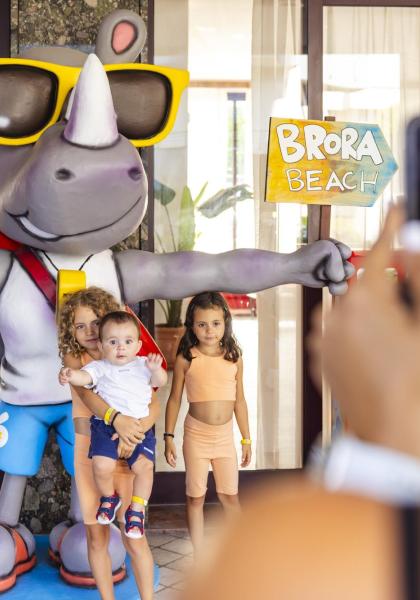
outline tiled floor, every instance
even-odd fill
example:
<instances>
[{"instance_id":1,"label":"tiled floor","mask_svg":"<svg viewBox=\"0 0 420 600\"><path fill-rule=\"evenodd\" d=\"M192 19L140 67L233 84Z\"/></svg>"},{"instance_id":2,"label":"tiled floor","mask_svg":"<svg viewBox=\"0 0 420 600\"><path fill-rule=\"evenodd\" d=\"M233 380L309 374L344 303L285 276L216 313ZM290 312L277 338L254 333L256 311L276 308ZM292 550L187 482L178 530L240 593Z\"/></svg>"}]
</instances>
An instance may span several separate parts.
<instances>
[{"instance_id":1,"label":"tiled floor","mask_svg":"<svg viewBox=\"0 0 420 600\"><path fill-rule=\"evenodd\" d=\"M185 578L185 574L192 565L192 547L187 531L174 531L171 533L166 533L156 530L149 530L148 534L148 538L155 562L160 566L160 584L155 594L156 600L172 600L176 598L177 592L181 589Z\"/></svg>"},{"instance_id":2,"label":"tiled floor","mask_svg":"<svg viewBox=\"0 0 420 600\"><path fill-rule=\"evenodd\" d=\"M161 506L150 506L148 518L147 536L155 562L160 568L160 584L155 594L156 600L176 600L178 593L182 588L186 576L193 563L192 547L186 527L185 510L185 505ZM221 511L219 505L205 505L206 536L212 531Z\"/></svg>"}]
</instances>

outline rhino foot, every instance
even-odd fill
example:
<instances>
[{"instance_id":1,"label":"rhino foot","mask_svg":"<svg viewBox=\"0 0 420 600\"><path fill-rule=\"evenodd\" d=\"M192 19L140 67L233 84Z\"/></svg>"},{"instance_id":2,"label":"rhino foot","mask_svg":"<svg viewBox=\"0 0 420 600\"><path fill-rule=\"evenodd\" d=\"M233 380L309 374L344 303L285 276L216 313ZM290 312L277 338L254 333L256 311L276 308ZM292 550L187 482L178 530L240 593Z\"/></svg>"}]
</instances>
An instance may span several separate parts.
<instances>
[{"instance_id":1,"label":"rhino foot","mask_svg":"<svg viewBox=\"0 0 420 600\"><path fill-rule=\"evenodd\" d=\"M68 529L74 524L71 520L66 520L56 525L51 531L49 537L49 548L48 552L50 560L57 566L59 567L61 563L60 554L60 549L63 537L67 533Z\"/></svg>"},{"instance_id":2,"label":"rhino foot","mask_svg":"<svg viewBox=\"0 0 420 600\"><path fill-rule=\"evenodd\" d=\"M35 541L31 532L23 525L19 524L15 527L11 527L5 524L0 524L0 546L1 550L0 557L0 593L5 592L14 586L17 577L33 568L36 564L35 545Z\"/></svg>"},{"instance_id":3,"label":"rhino foot","mask_svg":"<svg viewBox=\"0 0 420 600\"><path fill-rule=\"evenodd\" d=\"M68 520L54 527L50 535L50 556L55 563L60 565L60 575L66 582L72 585L86 587L96 587L95 581L92 574L88 559L87 549L86 530L84 524L79 522L72 525ZM116 583L121 581L126 577L125 558L125 549L122 542L120 530L115 525L110 525L111 531L109 550L112 562L113 581Z\"/></svg>"}]
</instances>

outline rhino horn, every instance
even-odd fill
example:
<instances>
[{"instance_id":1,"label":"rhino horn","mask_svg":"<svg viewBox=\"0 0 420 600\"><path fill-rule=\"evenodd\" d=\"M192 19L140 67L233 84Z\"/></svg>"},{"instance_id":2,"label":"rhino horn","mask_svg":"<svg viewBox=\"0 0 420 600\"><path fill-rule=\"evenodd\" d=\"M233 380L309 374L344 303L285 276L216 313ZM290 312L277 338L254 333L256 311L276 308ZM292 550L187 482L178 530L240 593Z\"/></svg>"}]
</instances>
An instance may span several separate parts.
<instances>
[{"instance_id":1,"label":"rhino horn","mask_svg":"<svg viewBox=\"0 0 420 600\"><path fill-rule=\"evenodd\" d=\"M107 75L98 57L94 54L90 54L87 59L81 72L77 84L72 93L66 114L67 124L64 131L64 138L70 142L84 147L95 148L107 147L113 144L118 138L117 122Z\"/></svg>"}]
</instances>

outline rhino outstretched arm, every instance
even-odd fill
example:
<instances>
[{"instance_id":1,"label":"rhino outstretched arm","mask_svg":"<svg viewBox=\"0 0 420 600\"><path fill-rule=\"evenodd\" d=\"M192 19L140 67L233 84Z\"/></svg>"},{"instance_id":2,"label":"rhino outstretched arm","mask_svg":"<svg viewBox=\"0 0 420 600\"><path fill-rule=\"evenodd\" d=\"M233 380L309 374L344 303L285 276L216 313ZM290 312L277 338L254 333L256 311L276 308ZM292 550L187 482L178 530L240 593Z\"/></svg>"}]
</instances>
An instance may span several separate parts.
<instances>
[{"instance_id":1,"label":"rhino outstretched arm","mask_svg":"<svg viewBox=\"0 0 420 600\"><path fill-rule=\"evenodd\" d=\"M288 283L295 283L313 287L322 287L327 285L333 294L343 294L347 288L346 280L354 271L352 265L346 261L352 251L345 245L335 242L322 240L304 247L291 254L281 254L262 250L244 249L214 255L197 252L183 252L159 255L137 250L129 250L118 253L115 258L120 274L124 295L127 302L132 303L151 298L182 298L204 291L223 291L235 293L253 292Z\"/></svg>"}]
</instances>

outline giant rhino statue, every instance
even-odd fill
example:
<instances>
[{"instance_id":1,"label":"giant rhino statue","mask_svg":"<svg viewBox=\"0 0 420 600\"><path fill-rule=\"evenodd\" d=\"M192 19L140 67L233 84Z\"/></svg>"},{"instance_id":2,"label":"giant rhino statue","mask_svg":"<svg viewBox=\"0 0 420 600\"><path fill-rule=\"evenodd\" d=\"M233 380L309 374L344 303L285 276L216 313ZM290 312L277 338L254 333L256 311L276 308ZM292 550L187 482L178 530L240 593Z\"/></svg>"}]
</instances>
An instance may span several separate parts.
<instances>
[{"instance_id":1,"label":"giant rhino statue","mask_svg":"<svg viewBox=\"0 0 420 600\"><path fill-rule=\"evenodd\" d=\"M347 262L350 252L344 245L327 241L320 241L287 255L251 249L242 249L217 255L183 252L161 255L131 249L113 254L109 249L138 228L147 209L147 180L138 151L119 130L107 77L101 63L132 63L142 49L145 27L139 16L128 11L117 11L106 18L99 31L95 56L64 48L37 48L27 54L28 58L63 65L84 66L65 114L43 133L36 142L21 145L4 142L0 147L0 231L8 237L29 247L56 278L58 269L84 269L89 285L97 285L130 303L156 298L182 298L206 290L222 290L230 292L253 292L286 283L295 283L316 287L328 286L333 293L343 293L351 267ZM0 467L5 473L0 496L0 580L13 582L13 576L33 566L35 545L32 533L19 522L26 480L38 470L49 427L55 427L66 469L72 474L72 431L70 392L59 386L56 375L60 366L57 351L55 316L48 303L11 250L0 249L0 335L5 349L1 368L0 439ZM23 137L48 90L28 76L17 90L20 80L13 71L3 69L0 63L0 139ZM86 554L73 552L71 543L78 544L84 531L78 524L77 489L73 485L70 518L75 525L69 528L60 550L64 571L89 572ZM28 551L24 563L16 566L16 545L22 539ZM59 524L51 538L53 550L67 525ZM146 109L156 101L148 98L149 88L145 85L142 106ZM137 120L138 105L132 104L132 119ZM125 553L115 552L117 562L123 561ZM38 86L35 93L23 93L33 85ZM170 93L162 101L171 102Z\"/></svg>"}]
</instances>

